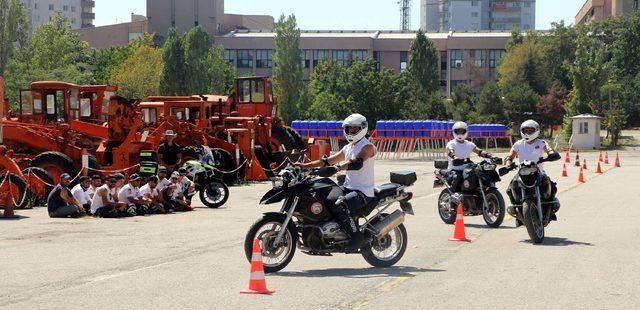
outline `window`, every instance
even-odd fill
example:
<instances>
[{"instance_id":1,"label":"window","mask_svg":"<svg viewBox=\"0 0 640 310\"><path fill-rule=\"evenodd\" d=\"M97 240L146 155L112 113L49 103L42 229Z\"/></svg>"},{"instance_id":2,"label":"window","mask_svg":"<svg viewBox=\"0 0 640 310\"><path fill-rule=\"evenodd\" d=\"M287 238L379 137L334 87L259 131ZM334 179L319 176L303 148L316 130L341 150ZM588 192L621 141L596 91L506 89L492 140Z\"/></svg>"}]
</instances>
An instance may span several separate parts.
<instances>
[{"instance_id":1,"label":"window","mask_svg":"<svg viewBox=\"0 0 640 310\"><path fill-rule=\"evenodd\" d=\"M71 6L71 12L76 12L76 7L75 6Z\"/></svg>"},{"instance_id":2,"label":"window","mask_svg":"<svg viewBox=\"0 0 640 310\"><path fill-rule=\"evenodd\" d=\"M49 4L48 8L49 8L50 11L53 11L54 9L54 4Z\"/></svg>"},{"instance_id":3,"label":"window","mask_svg":"<svg viewBox=\"0 0 640 310\"><path fill-rule=\"evenodd\" d=\"M77 23L77 19L76 18L72 18L72 24L76 24ZM132 40L128 41L131 42L131 41Z\"/></svg>"},{"instance_id":4,"label":"window","mask_svg":"<svg viewBox=\"0 0 640 310\"><path fill-rule=\"evenodd\" d=\"M486 67L486 50L471 50L471 56L474 60L474 62L473 62L475 66L481 68Z\"/></svg>"},{"instance_id":5,"label":"window","mask_svg":"<svg viewBox=\"0 0 640 310\"><path fill-rule=\"evenodd\" d=\"M327 50L313 50L313 67L315 68L321 61L329 58L329 51Z\"/></svg>"},{"instance_id":6,"label":"window","mask_svg":"<svg viewBox=\"0 0 640 310\"><path fill-rule=\"evenodd\" d=\"M234 62L234 58L235 50L225 50L224 53L224 57L229 63L233 64Z\"/></svg>"},{"instance_id":7,"label":"window","mask_svg":"<svg viewBox=\"0 0 640 310\"><path fill-rule=\"evenodd\" d=\"M471 15L471 17L476 17L476 19L479 15L479 13L477 12L472 12Z\"/></svg>"},{"instance_id":8,"label":"window","mask_svg":"<svg viewBox=\"0 0 640 310\"><path fill-rule=\"evenodd\" d=\"M589 133L588 126L588 122L580 122L579 125L579 134L587 134Z\"/></svg>"},{"instance_id":9,"label":"window","mask_svg":"<svg viewBox=\"0 0 640 310\"><path fill-rule=\"evenodd\" d=\"M246 103L255 102L260 103L264 102L264 81L259 80L244 79L239 81L238 89L238 93L239 103Z\"/></svg>"},{"instance_id":10,"label":"window","mask_svg":"<svg viewBox=\"0 0 640 310\"><path fill-rule=\"evenodd\" d=\"M440 70L442 71L446 71L447 69L447 52L445 51L441 51L440 54Z\"/></svg>"},{"instance_id":11,"label":"window","mask_svg":"<svg viewBox=\"0 0 640 310\"><path fill-rule=\"evenodd\" d=\"M253 62L251 50L237 50L237 68L253 68Z\"/></svg>"},{"instance_id":12,"label":"window","mask_svg":"<svg viewBox=\"0 0 640 310\"><path fill-rule=\"evenodd\" d=\"M71 90L69 94L69 108L72 120L73 119L79 119L80 115L80 103L78 99L78 90Z\"/></svg>"},{"instance_id":13,"label":"window","mask_svg":"<svg viewBox=\"0 0 640 310\"><path fill-rule=\"evenodd\" d=\"M531 7L531 3L529 2L525 2L524 5L524 7L528 7L527 8Z\"/></svg>"},{"instance_id":14,"label":"window","mask_svg":"<svg viewBox=\"0 0 640 310\"><path fill-rule=\"evenodd\" d=\"M261 68L271 68L273 65L273 50L256 50L256 67Z\"/></svg>"},{"instance_id":15,"label":"window","mask_svg":"<svg viewBox=\"0 0 640 310\"><path fill-rule=\"evenodd\" d=\"M353 52L352 50L351 56L354 62L355 61L362 61L366 60L369 56L368 55L368 51L366 50L354 50Z\"/></svg>"},{"instance_id":16,"label":"window","mask_svg":"<svg viewBox=\"0 0 640 310\"><path fill-rule=\"evenodd\" d=\"M63 5L63 11L66 11L64 12L68 11L69 7L68 9L68 5Z\"/></svg>"},{"instance_id":17,"label":"window","mask_svg":"<svg viewBox=\"0 0 640 310\"><path fill-rule=\"evenodd\" d=\"M143 109L142 109L144 121L148 124L157 122L157 112L155 108L145 108Z\"/></svg>"},{"instance_id":18,"label":"window","mask_svg":"<svg viewBox=\"0 0 640 310\"><path fill-rule=\"evenodd\" d=\"M21 114L26 115L31 115L33 112L31 104L31 98L32 94L31 91L26 90L28 91L22 91L21 94ZM40 101L40 105L41 107L41 103Z\"/></svg>"},{"instance_id":19,"label":"window","mask_svg":"<svg viewBox=\"0 0 640 310\"><path fill-rule=\"evenodd\" d=\"M408 60L408 53L407 51L404 51L400 52L400 72L404 72L407 68Z\"/></svg>"},{"instance_id":20,"label":"window","mask_svg":"<svg viewBox=\"0 0 640 310\"><path fill-rule=\"evenodd\" d=\"M333 53L333 60L337 63L343 66L348 66L349 64L350 59L349 52L348 50L334 50Z\"/></svg>"},{"instance_id":21,"label":"window","mask_svg":"<svg viewBox=\"0 0 640 310\"><path fill-rule=\"evenodd\" d=\"M252 80L251 83L251 101L257 103L262 103L265 101L264 98L264 81L260 80Z\"/></svg>"},{"instance_id":22,"label":"window","mask_svg":"<svg viewBox=\"0 0 640 310\"><path fill-rule=\"evenodd\" d=\"M311 59L312 51L310 50L303 50L302 52L303 68L310 68L311 64Z\"/></svg>"},{"instance_id":23,"label":"window","mask_svg":"<svg viewBox=\"0 0 640 310\"><path fill-rule=\"evenodd\" d=\"M527 24L525 24L523 28L525 29L523 30L526 30L531 29L531 25Z\"/></svg>"},{"instance_id":24,"label":"window","mask_svg":"<svg viewBox=\"0 0 640 310\"><path fill-rule=\"evenodd\" d=\"M376 70L380 71L380 61L381 57L380 52L376 51L375 53L374 51L374 58L376 65Z\"/></svg>"},{"instance_id":25,"label":"window","mask_svg":"<svg viewBox=\"0 0 640 310\"><path fill-rule=\"evenodd\" d=\"M56 114L55 99L55 94L47 94L46 97L46 113L49 115L54 115Z\"/></svg>"},{"instance_id":26,"label":"window","mask_svg":"<svg viewBox=\"0 0 640 310\"><path fill-rule=\"evenodd\" d=\"M35 3L34 5L34 9L36 9L36 11L39 7L38 3Z\"/></svg>"},{"instance_id":27,"label":"window","mask_svg":"<svg viewBox=\"0 0 640 310\"><path fill-rule=\"evenodd\" d=\"M478 6L478 1L471 1L471 6Z\"/></svg>"},{"instance_id":28,"label":"window","mask_svg":"<svg viewBox=\"0 0 640 310\"><path fill-rule=\"evenodd\" d=\"M495 68L498 66L499 62L502 58L504 55L505 51L503 50L489 50L489 67L491 68Z\"/></svg>"},{"instance_id":29,"label":"window","mask_svg":"<svg viewBox=\"0 0 640 310\"><path fill-rule=\"evenodd\" d=\"M81 110L81 117L91 117L91 99L89 98L81 98L80 104Z\"/></svg>"},{"instance_id":30,"label":"window","mask_svg":"<svg viewBox=\"0 0 640 310\"><path fill-rule=\"evenodd\" d=\"M464 65L464 51L462 50L452 50L450 51L451 63L451 68L456 68L461 69Z\"/></svg>"}]
</instances>

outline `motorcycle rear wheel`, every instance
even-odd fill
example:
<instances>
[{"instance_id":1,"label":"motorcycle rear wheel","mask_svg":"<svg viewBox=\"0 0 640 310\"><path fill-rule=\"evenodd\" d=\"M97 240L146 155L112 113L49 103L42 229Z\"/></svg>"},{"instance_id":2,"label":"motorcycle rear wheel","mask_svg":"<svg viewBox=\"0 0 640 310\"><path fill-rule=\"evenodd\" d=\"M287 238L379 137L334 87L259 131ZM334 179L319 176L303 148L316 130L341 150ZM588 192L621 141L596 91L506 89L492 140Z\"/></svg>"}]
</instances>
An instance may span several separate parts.
<instances>
[{"instance_id":1,"label":"motorcycle rear wheel","mask_svg":"<svg viewBox=\"0 0 640 310\"><path fill-rule=\"evenodd\" d=\"M535 203L530 200L525 200L523 203L523 207L524 223L526 227L528 233L531 239L534 244L539 244L543 242L545 235L544 226L542 221L543 220L539 218L537 209Z\"/></svg>"},{"instance_id":2,"label":"motorcycle rear wheel","mask_svg":"<svg viewBox=\"0 0 640 310\"><path fill-rule=\"evenodd\" d=\"M408 237L406 230L403 224L401 224L379 239L375 237L371 243L362 249L362 256L369 264L375 267L389 267L395 265L403 256L406 250ZM387 255L385 255L390 249L394 249ZM395 241L396 245L394 247L393 245Z\"/></svg>"},{"instance_id":3,"label":"motorcycle rear wheel","mask_svg":"<svg viewBox=\"0 0 640 310\"><path fill-rule=\"evenodd\" d=\"M269 214L265 214L262 218L256 221L251 227L247 233L245 239L245 254L249 262L251 262L253 253L253 243L255 239L259 239L262 255L262 259L265 273L271 273L279 271L286 267L291 261L295 253L296 248L297 236L295 228L292 224L288 225L281 241L281 244L277 246L273 244L278 233L282 228L283 218Z\"/></svg>"}]
</instances>

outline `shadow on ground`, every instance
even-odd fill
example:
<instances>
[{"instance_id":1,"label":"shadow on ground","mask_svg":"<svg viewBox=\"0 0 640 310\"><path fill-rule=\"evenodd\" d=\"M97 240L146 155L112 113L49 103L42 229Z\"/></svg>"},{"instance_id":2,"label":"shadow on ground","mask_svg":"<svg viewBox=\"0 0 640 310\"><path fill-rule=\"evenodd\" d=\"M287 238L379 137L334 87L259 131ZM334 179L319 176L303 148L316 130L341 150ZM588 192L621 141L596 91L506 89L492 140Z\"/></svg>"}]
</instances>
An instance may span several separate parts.
<instances>
[{"instance_id":1,"label":"shadow on ground","mask_svg":"<svg viewBox=\"0 0 640 310\"><path fill-rule=\"evenodd\" d=\"M415 276L415 273L434 272L441 272L446 271L441 269L429 269L413 267L397 266L398 267L378 268L339 268L315 270L293 271L288 271L273 273L277 276L288 277L337 277L360 278L394 277L411 277Z\"/></svg>"},{"instance_id":2,"label":"shadow on ground","mask_svg":"<svg viewBox=\"0 0 640 310\"><path fill-rule=\"evenodd\" d=\"M545 237L543 243L536 245L543 246L594 246L594 244L587 242L573 241L566 238L556 237ZM528 240L522 240L519 242L524 243L531 243L531 240L526 239Z\"/></svg>"},{"instance_id":3,"label":"shadow on ground","mask_svg":"<svg viewBox=\"0 0 640 310\"><path fill-rule=\"evenodd\" d=\"M491 229L489 230L498 229L513 229L517 228L512 225L510 226L504 226L504 224L502 224L502 226L496 228L492 228L488 226L485 224L466 224L465 222L465 226L471 228L472 228Z\"/></svg>"}]
</instances>

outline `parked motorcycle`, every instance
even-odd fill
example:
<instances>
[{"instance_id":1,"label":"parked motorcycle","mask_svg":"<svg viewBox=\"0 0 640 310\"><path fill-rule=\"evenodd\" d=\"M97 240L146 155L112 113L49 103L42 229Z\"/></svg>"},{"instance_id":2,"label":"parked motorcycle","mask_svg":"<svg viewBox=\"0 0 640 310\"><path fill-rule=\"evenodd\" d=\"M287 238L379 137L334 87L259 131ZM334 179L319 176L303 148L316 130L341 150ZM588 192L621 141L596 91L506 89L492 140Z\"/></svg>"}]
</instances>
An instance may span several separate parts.
<instances>
[{"instance_id":1,"label":"parked motorcycle","mask_svg":"<svg viewBox=\"0 0 640 310\"><path fill-rule=\"evenodd\" d=\"M345 247L349 242L349 236L337 223L329 211L339 197L343 195L343 190L331 178L338 170L332 167L309 170L304 170L297 167L288 166L272 179L273 188L262 197L260 203L266 205L283 202L280 212L267 212L251 226L245 237L245 254L250 262L253 242L256 238L260 240L265 273L276 272L286 267L293 258L296 246L307 255L331 256L331 253L346 253ZM413 214L413 209L409 201L414 194L405 190L418 179L414 171L399 171L391 173L390 182L376 187L375 196L362 210L358 217L358 223L364 222L358 229L372 237L372 241L361 248L359 252L368 263L377 267L390 267L401 259L407 247L407 233L403 223L406 214ZM397 201L401 208L389 213L385 212ZM378 210L373 216L368 215L374 210Z\"/></svg>"},{"instance_id":2,"label":"parked motorcycle","mask_svg":"<svg viewBox=\"0 0 640 310\"><path fill-rule=\"evenodd\" d=\"M510 187L511 192L517 204L513 205L508 208L511 215L522 222L526 227L528 233L533 243L538 244L543 242L545 235L544 228L550 223L552 216L560 209L560 202L556 197L553 200L543 199L543 196L547 198L552 196L551 183L542 189L543 174L538 165L543 162L560 160L561 156L557 153L553 153L544 159L542 158L537 162L526 161L519 165L519 169L518 174L513 181L518 186ZM514 163L509 167L500 168L499 173L501 176L505 175L509 172L518 168Z\"/></svg>"},{"instance_id":3,"label":"parked motorcycle","mask_svg":"<svg viewBox=\"0 0 640 310\"><path fill-rule=\"evenodd\" d=\"M183 166L187 171L187 178L194 182L195 186L195 189L199 194L200 199L203 204L210 208L217 208L225 204L229 196L229 189L218 174L216 173L215 166L209 163L196 160L188 160Z\"/></svg>"},{"instance_id":4,"label":"parked motorcycle","mask_svg":"<svg viewBox=\"0 0 640 310\"><path fill-rule=\"evenodd\" d=\"M499 227L503 221L505 214L505 205L504 198L498 190L495 184L501 180L496 170L497 166L502 164L502 159L494 157L488 160L484 160L479 163L474 163L469 160L457 159L453 160L453 166L466 166L462 172L462 183L457 192L452 182L454 172L447 171L448 160L436 160L434 164L436 169L435 176L434 188L445 186L445 189L440 193L438 201L438 209L441 220L448 224L453 224L456 219L456 207L461 202L465 216L473 216L482 215L487 225L494 228Z\"/></svg>"}]
</instances>

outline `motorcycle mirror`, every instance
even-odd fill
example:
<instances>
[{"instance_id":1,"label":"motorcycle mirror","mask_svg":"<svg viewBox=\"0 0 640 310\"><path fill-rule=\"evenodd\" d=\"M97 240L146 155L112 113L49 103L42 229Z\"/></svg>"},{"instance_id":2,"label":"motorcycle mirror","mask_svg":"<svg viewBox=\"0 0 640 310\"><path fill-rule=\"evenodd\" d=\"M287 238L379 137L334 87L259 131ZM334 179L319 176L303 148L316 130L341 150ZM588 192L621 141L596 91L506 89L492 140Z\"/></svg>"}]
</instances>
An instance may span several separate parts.
<instances>
[{"instance_id":1,"label":"motorcycle mirror","mask_svg":"<svg viewBox=\"0 0 640 310\"><path fill-rule=\"evenodd\" d=\"M492 163L493 163L497 165L503 165L503 161L502 159L497 157L494 157L491 159Z\"/></svg>"}]
</instances>

